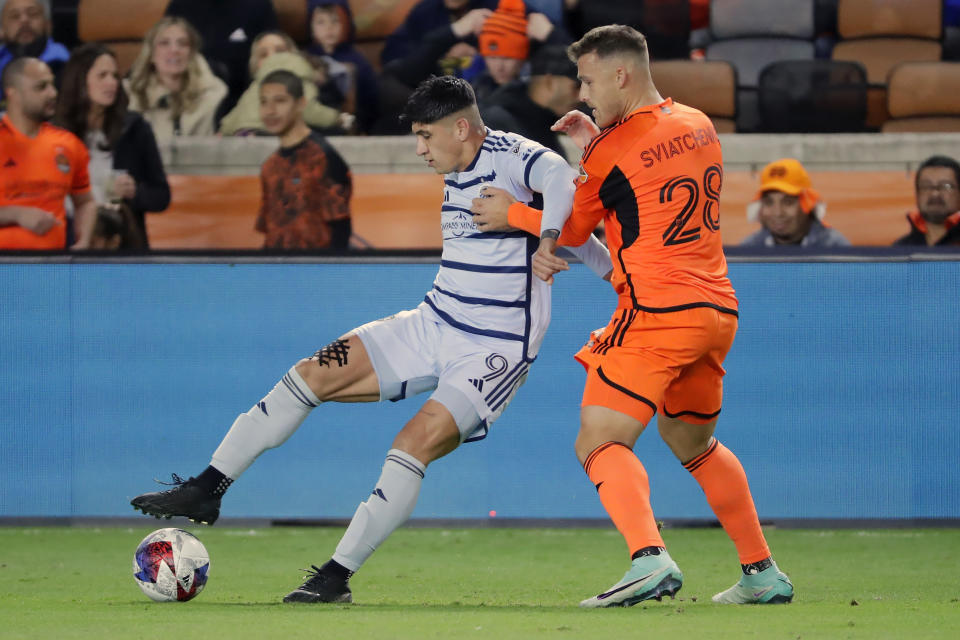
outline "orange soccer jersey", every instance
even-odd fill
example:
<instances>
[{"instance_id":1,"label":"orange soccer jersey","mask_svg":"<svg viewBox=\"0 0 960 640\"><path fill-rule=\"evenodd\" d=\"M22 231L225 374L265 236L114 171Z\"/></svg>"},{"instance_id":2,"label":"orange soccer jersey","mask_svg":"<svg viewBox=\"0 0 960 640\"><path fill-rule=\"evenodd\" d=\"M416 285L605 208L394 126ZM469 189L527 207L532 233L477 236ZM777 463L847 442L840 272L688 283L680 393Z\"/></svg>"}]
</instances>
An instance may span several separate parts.
<instances>
[{"instance_id":1,"label":"orange soccer jersey","mask_svg":"<svg viewBox=\"0 0 960 640\"><path fill-rule=\"evenodd\" d=\"M703 306L736 313L737 301L728 277L719 227L719 196L723 177L722 156L718 137L709 119L701 111L667 100L659 104L640 108L601 132L584 151L572 214L563 231L560 244L581 244L603 218L614 270L612 282L620 297L620 306L654 313ZM538 233L533 220L523 221L522 210L511 208L510 224Z\"/></svg>"},{"instance_id":2,"label":"orange soccer jersey","mask_svg":"<svg viewBox=\"0 0 960 640\"><path fill-rule=\"evenodd\" d=\"M88 167L89 154L84 144L70 132L46 123L42 125L38 134L32 138L17 130L11 123L6 114L0 121L0 207L19 206L38 208L54 214L60 222L41 237L20 226L0 226L0 249L62 249L66 247L66 214L64 202L67 195L84 193L90 190Z\"/></svg>"}]
</instances>

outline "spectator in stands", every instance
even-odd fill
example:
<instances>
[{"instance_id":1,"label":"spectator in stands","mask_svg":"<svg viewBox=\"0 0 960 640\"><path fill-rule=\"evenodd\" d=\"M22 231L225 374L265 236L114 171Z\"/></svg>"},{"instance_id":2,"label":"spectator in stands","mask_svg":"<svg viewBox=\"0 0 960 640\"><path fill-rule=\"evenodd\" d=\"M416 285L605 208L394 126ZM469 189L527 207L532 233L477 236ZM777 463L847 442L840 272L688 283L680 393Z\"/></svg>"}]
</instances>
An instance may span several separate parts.
<instances>
[{"instance_id":1,"label":"spectator in stands","mask_svg":"<svg viewBox=\"0 0 960 640\"><path fill-rule=\"evenodd\" d=\"M346 73L335 73L335 66L331 63L331 78L345 97L346 110L356 115L357 130L365 133L370 131L379 114L379 94L376 75L370 63L355 47L356 28L348 0L310 0L308 4L309 29L313 43L307 50L310 54L322 57L338 64Z\"/></svg>"},{"instance_id":2,"label":"spectator in stands","mask_svg":"<svg viewBox=\"0 0 960 640\"><path fill-rule=\"evenodd\" d=\"M88 249L96 216L96 204L90 190L88 171L89 156L82 142L70 132L47 123L55 113L57 93L52 72L46 63L34 57L20 57L10 62L4 69L1 83L7 96L7 111L0 121L0 173L3 187L0 191L0 249L52 250L65 249L67 244L67 226L65 200L69 195L74 207L77 240L72 249Z\"/></svg>"},{"instance_id":3,"label":"spectator in stands","mask_svg":"<svg viewBox=\"0 0 960 640\"><path fill-rule=\"evenodd\" d=\"M212 135L215 131L215 117L218 107L227 94L227 88L223 81L214 75L200 51L201 39L196 30L182 18L164 17L151 28L146 35L142 49L134 62L128 79L123 82L130 99L130 108L142 114L152 127L157 140L162 145L170 144L176 136Z\"/></svg>"},{"instance_id":4,"label":"spectator in stands","mask_svg":"<svg viewBox=\"0 0 960 640\"><path fill-rule=\"evenodd\" d=\"M311 128L326 130L345 130L350 128L352 117L342 118L342 114L335 109L318 101L317 70L299 52L296 45L290 36L280 31L268 31L260 34L254 39L249 64L249 73L254 79L231 112L222 119L220 132L225 135L265 134L267 130L260 117L260 82L267 75L279 69L289 70L303 80L305 105L304 119Z\"/></svg>"},{"instance_id":5,"label":"spectator in stands","mask_svg":"<svg viewBox=\"0 0 960 640\"><path fill-rule=\"evenodd\" d=\"M486 18L497 5L497 0L422 0L412 8L403 24L388 37L381 55L381 61L384 67L393 61L408 58L416 53L429 42L434 45L439 36L447 46L430 63L441 57L471 57L476 53L475 40ZM448 56L441 56L446 52Z\"/></svg>"},{"instance_id":6,"label":"spectator in stands","mask_svg":"<svg viewBox=\"0 0 960 640\"><path fill-rule=\"evenodd\" d=\"M232 108L249 84L248 65L253 40L260 32L278 29L277 15L271 0L171 0L166 10L166 15L184 18L199 32L203 43L202 53L208 61L216 74L226 81L229 92L223 106L223 113Z\"/></svg>"},{"instance_id":7,"label":"spectator in stands","mask_svg":"<svg viewBox=\"0 0 960 640\"><path fill-rule=\"evenodd\" d=\"M403 24L388 37L381 57L383 68L380 78L381 116L374 126L373 132L379 134L409 134L409 127L401 126L396 115L402 111L410 94L421 81L432 75L460 75L472 62L477 53L476 39L485 21L495 7L498 0L421 0L410 12Z\"/></svg>"},{"instance_id":8,"label":"spectator in stands","mask_svg":"<svg viewBox=\"0 0 960 640\"><path fill-rule=\"evenodd\" d=\"M579 102L579 84L576 65L567 56L565 47L561 45L548 45L538 50L531 59L531 76L528 82L514 81L496 90L480 108L484 121L490 128L516 133L538 142L564 156L564 151L558 134L550 128L560 117L576 107Z\"/></svg>"},{"instance_id":9,"label":"spectator in stands","mask_svg":"<svg viewBox=\"0 0 960 640\"><path fill-rule=\"evenodd\" d=\"M476 67L468 69L464 72L464 77L471 82L478 102L484 100L497 89L519 78L528 58L530 50L530 39L527 34L528 24L524 0L500 0L497 9L487 18L477 38L478 42L479 55L475 60Z\"/></svg>"},{"instance_id":10,"label":"spectator in stands","mask_svg":"<svg viewBox=\"0 0 960 640\"><path fill-rule=\"evenodd\" d=\"M826 208L819 195L813 188L808 174L800 162L789 157L769 163L761 172L761 184L755 200L748 208L748 219L761 222L762 228L741 241L741 246L768 247L791 245L805 247L826 247L849 246L850 242L839 232L822 223Z\"/></svg>"},{"instance_id":11,"label":"spectator in stands","mask_svg":"<svg viewBox=\"0 0 960 640\"><path fill-rule=\"evenodd\" d=\"M66 47L51 38L50 7L49 0L0 0L0 74L7 64L15 58L24 56L37 58L45 62L57 78L63 65L70 56ZM3 98L3 92L0 88L0 102Z\"/></svg>"},{"instance_id":12,"label":"spectator in stands","mask_svg":"<svg viewBox=\"0 0 960 640\"><path fill-rule=\"evenodd\" d=\"M306 105L302 80L295 74L285 70L277 70L267 75L260 84L260 105L261 117L268 131L280 138L280 149L269 156L261 168L262 199L256 229L265 234L264 249L347 249L351 233L350 208L352 181L348 165L323 137L309 128L302 117Z\"/></svg>"},{"instance_id":13,"label":"spectator in stands","mask_svg":"<svg viewBox=\"0 0 960 640\"><path fill-rule=\"evenodd\" d=\"M93 194L100 206L126 207L131 213L132 229L110 235L119 237L126 242L118 247L125 249L147 248L145 212L163 212L170 204L170 190L152 129L139 114L128 111L128 98L119 80L116 57L112 50L100 43L88 43L75 49L64 70L62 87L57 109L56 123L74 134L85 143L90 157L89 172ZM122 215L118 217L122 221L127 219Z\"/></svg>"},{"instance_id":14,"label":"spectator in stands","mask_svg":"<svg viewBox=\"0 0 960 640\"><path fill-rule=\"evenodd\" d=\"M912 245L935 246L960 245L960 164L952 158L938 155L927 158L918 168L915 179L915 189L917 209L908 213L907 218L910 228L910 232L895 241L894 245Z\"/></svg>"},{"instance_id":15,"label":"spectator in stands","mask_svg":"<svg viewBox=\"0 0 960 640\"><path fill-rule=\"evenodd\" d=\"M529 69L527 63L530 53L546 43L555 44L569 44L564 31L556 28L544 14L527 12L524 0L500 0L497 10L485 21L478 38L479 54L472 65L463 72L463 77L471 82L478 100L483 101L496 90L516 80L527 78Z\"/></svg>"}]
</instances>

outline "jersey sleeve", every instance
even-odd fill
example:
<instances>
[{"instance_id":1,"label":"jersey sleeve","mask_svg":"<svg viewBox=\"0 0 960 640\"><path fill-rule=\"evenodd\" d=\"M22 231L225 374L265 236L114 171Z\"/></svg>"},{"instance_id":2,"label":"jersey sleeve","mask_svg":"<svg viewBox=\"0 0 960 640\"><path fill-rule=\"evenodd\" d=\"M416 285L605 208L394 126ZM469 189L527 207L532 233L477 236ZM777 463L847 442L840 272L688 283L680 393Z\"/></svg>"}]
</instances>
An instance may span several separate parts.
<instances>
[{"instance_id":1,"label":"jersey sleeve","mask_svg":"<svg viewBox=\"0 0 960 640\"><path fill-rule=\"evenodd\" d=\"M599 186L602 180L581 170L574 196L573 211L562 229L558 244L565 246L580 246L588 239L606 212L599 198ZM542 213L517 201L508 208L508 223L514 227L538 236L540 232Z\"/></svg>"},{"instance_id":2,"label":"jersey sleeve","mask_svg":"<svg viewBox=\"0 0 960 640\"><path fill-rule=\"evenodd\" d=\"M502 177L511 184L511 190L516 193L531 193L535 191L531 183L531 173L535 164L539 158L550 150L538 143L516 135L507 134L505 141L500 143L508 148L500 147L501 151L495 153L498 177Z\"/></svg>"}]
</instances>

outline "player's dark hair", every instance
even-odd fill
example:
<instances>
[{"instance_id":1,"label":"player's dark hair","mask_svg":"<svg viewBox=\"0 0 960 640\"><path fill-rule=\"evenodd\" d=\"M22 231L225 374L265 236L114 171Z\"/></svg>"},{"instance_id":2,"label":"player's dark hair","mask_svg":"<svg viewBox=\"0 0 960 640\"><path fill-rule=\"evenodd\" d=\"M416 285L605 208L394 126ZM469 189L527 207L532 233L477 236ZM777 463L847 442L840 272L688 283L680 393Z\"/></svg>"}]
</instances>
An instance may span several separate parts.
<instances>
[{"instance_id":1,"label":"player's dark hair","mask_svg":"<svg viewBox=\"0 0 960 640\"><path fill-rule=\"evenodd\" d=\"M21 57L14 59L6 65L0 79L0 83L5 91L9 88L13 88L18 80L24 75L24 70L27 64L38 59L30 57Z\"/></svg>"},{"instance_id":2,"label":"player's dark hair","mask_svg":"<svg viewBox=\"0 0 960 640\"><path fill-rule=\"evenodd\" d=\"M594 52L599 58L605 58L615 54L630 53L638 56L645 60L649 58L646 37L635 29L629 26L615 24L597 27L590 30L578 41L570 45L567 50L569 57L575 62L582 56Z\"/></svg>"},{"instance_id":3,"label":"player's dark hair","mask_svg":"<svg viewBox=\"0 0 960 640\"><path fill-rule=\"evenodd\" d=\"M476 105L476 98L472 87L465 79L448 76L433 76L420 83L407 101L403 112L400 117L400 123L408 125L413 123L430 124L469 107Z\"/></svg>"},{"instance_id":4,"label":"player's dark hair","mask_svg":"<svg viewBox=\"0 0 960 640\"><path fill-rule=\"evenodd\" d=\"M928 158L921 163L916 171L915 180L915 188L918 188L920 175L923 169L930 167L935 167L950 168L954 173L955 181L960 187L960 164L952 158L942 155L935 155Z\"/></svg>"},{"instance_id":5,"label":"player's dark hair","mask_svg":"<svg viewBox=\"0 0 960 640\"><path fill-rule=\"evenodd\" d=\"M80 46L73 51L63 70L56 115L54 123L72 132L81 140L85 141L89 126L88 116L92 107L87 88L87 77L92 67L101 56L108 55L116 61L116 54L105 45L96 42L92 42ZM105 109L102 129L106 139L105 149L112 149L122 134L128 106L128 97L119 78L115 101Z\"/></svg>"},{"instance_id":6,"label":"player's dark hair","mask_svg":"<svg viewBox=\"0 0 960 640\"><path fill-rule=\"evenodd\" d=\"M260 82L260 86L268 84L279 84L283 86L289 95L290 95L296 100L302 98L304 94L303 82L301 78L291 71L284 69L277 69L267 74Z\"/></svg>"}]
</instances>

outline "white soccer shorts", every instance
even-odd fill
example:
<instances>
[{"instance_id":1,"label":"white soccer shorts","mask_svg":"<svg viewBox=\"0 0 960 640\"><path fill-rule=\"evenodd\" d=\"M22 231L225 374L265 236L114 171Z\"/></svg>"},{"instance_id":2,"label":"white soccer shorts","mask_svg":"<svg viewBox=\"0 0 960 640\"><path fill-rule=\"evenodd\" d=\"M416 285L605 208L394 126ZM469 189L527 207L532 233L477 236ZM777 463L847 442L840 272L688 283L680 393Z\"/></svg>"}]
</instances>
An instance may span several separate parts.
<instances>
[{"instance_id":1,"label":"white soccer shorts","mask_svg":"<svg viewBox=\"0 0 960 640\"><path fill-rule=\"evenodd\" d=\"M352 332L362 340L378 377L381 400L397 401L434 389L430 398L444 405L454 417L461 434L461 443L483 439L494 421L500 416L526 378L530 363L522 358L522 345L516 342L467 333L436 319L424 303L416 309L403 311L392 316L363 325Z\"/></svg>"}]
</instances>

